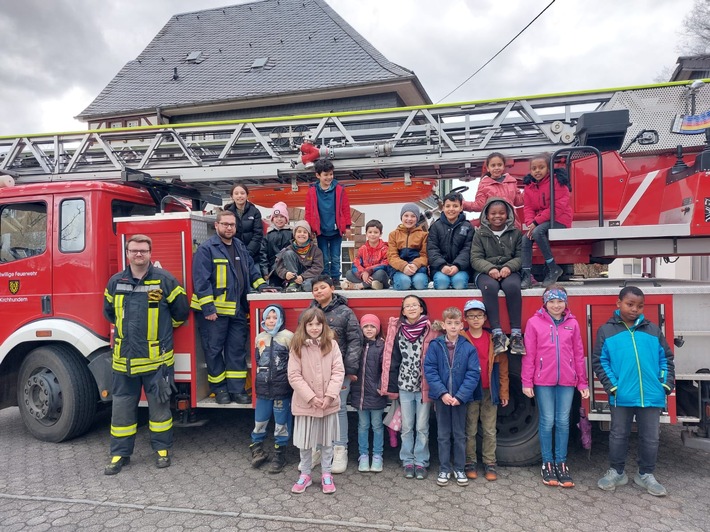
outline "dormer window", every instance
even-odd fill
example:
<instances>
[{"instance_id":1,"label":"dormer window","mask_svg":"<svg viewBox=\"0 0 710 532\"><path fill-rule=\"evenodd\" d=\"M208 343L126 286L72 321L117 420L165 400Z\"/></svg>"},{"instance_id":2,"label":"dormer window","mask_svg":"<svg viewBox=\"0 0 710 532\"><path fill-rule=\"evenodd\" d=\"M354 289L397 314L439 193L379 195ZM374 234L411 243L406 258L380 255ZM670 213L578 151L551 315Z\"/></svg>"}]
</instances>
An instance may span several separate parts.
<instances>
[{"instance_id":1,"label":"dormer window","mask_svg":"<svg viewBox=\"0 0 710 532\"><path fill-rule=\"evenodd\" d=\"M259 69L264 67L267 63L269 58L267 57L261 57L254 60L251 66L251 69Z\"/></svg>"},{"instance_id":2,"label":"dormer window","mask_svg":"<svg viewBox=\"0 0 710 532\"><path fill-rule=\"evenodd\" d=\"M188 53L185 59L185 62L188 63L198 64L205 60L206 58L202 51L193 51Z\"/></svg>"}]
</instances>

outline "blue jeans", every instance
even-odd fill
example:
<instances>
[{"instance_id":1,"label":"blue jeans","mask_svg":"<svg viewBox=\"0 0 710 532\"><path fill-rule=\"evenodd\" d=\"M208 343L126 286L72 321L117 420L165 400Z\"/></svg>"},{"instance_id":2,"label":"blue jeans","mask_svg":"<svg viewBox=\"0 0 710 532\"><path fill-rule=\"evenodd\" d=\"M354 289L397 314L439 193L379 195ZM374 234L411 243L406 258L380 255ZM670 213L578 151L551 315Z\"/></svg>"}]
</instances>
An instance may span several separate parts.
<instances>
[{"instance_id":1,"label":"blue jeans","mask_svg":"<svg viewBox=\"0 0 710 532\"><path fill-rule=\"evenodd\" d=\"M532 239L529 239L524 232L522 243L522 268L532 268L532 255L533 241L536 243L546 262L554 258L553 257L548 236L548 232L551 227L550 221L546 221L535 227L532 234ZM556 221L553 228L566 228L567 226Z\"/></svg>"},{"instance_id":2,"label":"blue jeans","mask_svg":"<svg viewBox=\"0 0 710 532\"><path fill-rule=\"evenodd\" d=\"M635 415L638 429L638 449L637 458L639 474L654 473L659 445L660 408L649 407L645 408L639 407L617 407L611 406L611 423L609 437L609 456L610 466L623 474L628 447L628 443L632 422Z\"/></svg>"},{"instance_id":3,"label":"blue jeans","mask_svg":"<svg viewBox=\"0 0 710 532\"><path fill-rule=\"evenodd\" d=\"M403 291L410 290L412 287L416 290L422 290L426 289L429 281L428 276L424 273L416 272L413 276L409 276L401 272L396 272L393 277L392 282L395 290Z\"/></svg>"},{"instance_id":4,"label":"blue jeans","mask_svg":"<svg viewBox=\"0 0 710 532\"><path fill-rule=\"evenodd\" d=\"M556 463L566 462L569 433L569 422L572 403L575 388L571 386L558 386L535 386L534 391L539 413L539 438L543 463L551 462ZM553 425L554 429L555 448L553 457L552 443Z\"/></svg>"},{"instance_id":5,"label":"blue jeans","mask_svg":"<svg viewBox=\"0 0 710 532\"><path fill-rule=\"evenodd\" d=\"M341 259L342 237L340 234L331 236L317 236L317 244L323 254L324 264L323 274L328 275L332 278L334 282L339 282L341 275Z\"/></svg>"},{"instance_id":6,"label":"blue jeans","mask_svg":"<svg viewBox=\"0 0 710 532\"><path fill-rule=\"evenodd\" d=\"M292 431L293 419L291 412L291 397L275 400L265 399L257 397L254 416L255 418L255 427L251 435L252 443L257 443L264 442L266 438L266 428L273 412L275 424L274 431L274 440L276 445L280 447L287 445Z\"/></svg>"},{"instance_id":7,"label":"blue jeans","mask_svg":"<svg viewBox=\"0 0 710 532\"><path fill-rule=\"evenodd\" d=\"M402 418L401 436L402 440L400 458L404 466L412 465L428 467L430 455L428 444L429 436L429 416L431 403L422 402L422 392L411 392L400 389L399 396Z\"/></svg>"},{"instance_id":8,"label":"blue jeans","mask_svg":"<svg viewBox=\"0 0 710 532\"><path fill-rule=\"evenodd\" d=\"M433 278L433 282L435 290L444 290L450 287L457 290L462 290L468 288L469 276L468 272L460 271L453 276L449 276L439 271L434 273Z\"/></svg>"},{"instance_id":9,"label":"blue jeans","mask_svg":"<svg viewBox=\"0 0 710 532\"><path fill-rule=\"evenodd\" d=\"M358 437L359 455L369 455L369 430L371 425L373 432L373 455L382 455L384 447L384 430L383 419L384 409L376 409L372 410L358 410Z\"/></svg>"},{"instance_id":10,"label":"blue jeans","mask_svg":"<svg viewBox=\"0 0 710 532\"><path fill-rule=\"evenodd\" d=\"M348 429L347 406L347 399L350 391L351 381L346 374L340 393L340 409L338 413L338 417L340 436L339 440L333 442L333 445L337 445L347 447L348 445Z\"/></svg>"},{"instance_id":11,"label":"blue jeans","mask_svg":"<svg viewBox=\"0 0 710 532\"><path fill-rule=\"evenodd\" d=\"M447 472L464 470L466 459L466 431L467 407L464 403L457 406L445 405L441 400L437 400L436 405L436 414L438 433L438 449L440 465L440 471Z\"/></svg>"}]
</instances>

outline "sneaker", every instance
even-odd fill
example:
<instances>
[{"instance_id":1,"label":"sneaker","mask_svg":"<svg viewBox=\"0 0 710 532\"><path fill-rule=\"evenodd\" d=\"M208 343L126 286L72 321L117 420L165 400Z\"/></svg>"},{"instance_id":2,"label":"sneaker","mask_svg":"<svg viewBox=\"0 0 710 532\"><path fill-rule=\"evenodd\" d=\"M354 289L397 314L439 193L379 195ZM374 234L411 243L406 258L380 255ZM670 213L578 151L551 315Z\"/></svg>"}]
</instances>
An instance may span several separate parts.
<instances>
[{"instance_id":1,"label":"sneaker","mask_svg":"<svg viewBox=\"0 0 710 532\"><path fill-rule=\"evenodd\" d=\"M384 289L384 287L383 283L377 280L373 280L371 283L371 288L375 290L380 290Z\"/></svg>"},{"instance_id":2,"label":"sneaker","mask_svg":"<svg viewBox=\"0 0 710 532\"><path fill-rule=\"evenodd\" d=\"M407 479L414 479L415 477L415 469L414 465L410 464L404 466L404 477Z\"/></svg>"},{"instance_id":3,"label":"sneaker","mask_svg":"<svg viewBox=\"0 0 710 532\"><path fill-rule=\"evenodd\" d=\"M130 457L113 456L110 463L105 467L104 472L105 475L113 475L117 474L121 471L123 466L130 464Z\"/></svg>"},{"instance_id":4,"label":"sneaker","mask_svg":"<svg viewBox=\"0 0 710 532\"><path fill-rule=\"evenodd\" d=\"M439 486L444 486L448 485L450 477L450 472L440 471L438 474L437 479L436 481Z\"/></svg>"},{"instance_id":5,"label":"sneaker","mask_svg":"<svg viewBox=\"0 0 710 532\"><path fill-rule=\"evenodd\" d=\"M331 494L335 492L336 488L334 484L332 474L322 474L322 492L326 494Z\"/></svg>"},{"instance_id":6,"label":"sneaker","mask_svg":"<svg viewBox=\"0 0 710 532\"><path fill-rule=\"evenodd\" d=\"M341 281L340 285L343 290L350 290L352 286L353 282L352 284L349 280L345 279L346 280Z\"/></svg>"},{"instance_id":7,"label":"sneaker","mask_svg":"<svg viewBox=\"0 0 710 532\"><path fill-rule=\"evenodd\" d=\"M597 484L600 489L607 491L613 491L618 486L622 486L628 484L628 478L625 472L623 472L620 474L613 468L609 468L604 476L600 479Z\"/></svg>"},{"instance_id":8,"label":"sneaker","mask_svg":"<svg viewBox=\"0 0 710 532\"><path fill-rule=\"evenodd\" d=\"M469 482L469 480L464 472L465 471L455 471L454 474L456 481L459 486L467 486Z\"/></svg>"},{"instance_id":9,"label":"sneaker","mask_svg":"<svg viewBox=\"0 0 710 532\"><path fill-rule=\"evenodd\" d=\"M560 486L564 488L571 488L575 486L571 476L565 462L555 464L555 470L558 481Z\"/></svg>"},{"instance_id":10,"label":"sneaker","mask_svg":"<svg viewBox=\"0 0 710 532\"><path fill-rule=\"evenodd\" d=\"M555 262L548 264L548 271L542 283L543 287L547 288L556 282L562 275L565 271L559 266Z\"/></svg>"},{"instance_id":11,"label":"sneaker","mask_svg":"<svg viewBox=\"0 0 710 532\"><path fill-rule=\"evenodd\" d=\"M473 462L474 463L467 463L465 466L464 471L468 479L476 479L478 475L477 474L477 463Z\"/></svg>"},{"instance_id":12,"label":"sneaker","mask_svg":"<svg viewBox=\"0 0 710 532\"><path fill-rule=\"evenodd\" d=\"M382 455L375 454L372 458L372 463L370 469L371 472L382 472L383 470L383 459Z\"/></svg>"},{"instance_id":13,"label":"sneaker","mask_svg":"<svg viewBox=\"0 0 710 532\"><path fill-rule=\"evenodd\" d=\"M525 355L526 353L525 347L523 341L522 335L518 334L511 335L510 344L510 354L515 355Z\"/></svg>"},{"instance_id":14,"label":"sneaker","mask_svg":"<svg viewBox=\"0 0 710 532\"><path fill-rule=\"evenodd\" d=\"M156 454L156 468L165 468L170 467L171 463L171 458L170 458L168 450L159 450Z\"/></svg>"},{"instance_id":15,"label":"sneaker","mask_svg":"<svg viewBox=\"0 0 710 532\"><path fill-rule=\"evenodd\" d=\"M543 484L550 486L558 486L559 483L552 463L548 462L543 464L541 471L542 478L543 480Z\"/></svg>"},{"instance_id":16,"label":"sneaker","mask_svg":"<svg viewBox=\"0 0 710 532\"><path fill-rule=\"evenodd\" d=\"M494 354L498 354L506 352L508 344L508 339L506 335L501 333L502 334L497 334L493 336L492 341L494 350Z\"/></svg>"},{"instance_id":17,"label":"sneaker","mask_svg":"<svg viewBox=\"0 0 710 532\"><path fill-rule=\"evenodd\" d=\"M497 480L497 476L496 465L494 464L486 464L485 467L485 479L489 481L493 481Z\"/></svg>"},{"instance_id":18,"label":"sneaker","mask_svg":"<svg viewBox=\"0 0 710 532\"><path fill-rule=\"evenodd\" d=\"M332 467L332 474L338 474L346 472L348 462L347 447L340 445L334 445L334 453Z\"/></svg>"},{"instance_id":19,"label":"sneaker","mask_svg":"<svg viewBox=\"0 0 710 532\"><path fill-rule=\"evenodd\" d=\"M423 466L416 466L415 469L416 480L423 480L427 478L428 474L428 473L427 469Z\"/></svg>"},{"instance_id":20,"label":"sneaker","mask_svg":"<svg viewBox=\"0 0 710 532\"><path fill-rule=\"evenodd\" d=\"M659 497L666 496L667 492L664 486L657 481L652 473L642 474L637 473L634 477L634 482L638 485L646 489L649 494Z\"/></svg>"},{"instance_id":21,"label":"sneaker","mask_svg":"<svg viewBox=\"0 0 710 532\"><path fill-rule=\"evenodd\" d=\"M306 488L312 485L312 479L310 475L301 474L297 482L293 485L292 489L292 493L301 493L305 492Z\"/></svg>"},{"instance_id":22,"label":"sneaker","mask_svg":"<svg viewBox=\"0 0 710 532\"><path fill-rule=\"evenodd\" d=\"M301 292L302 290L300 286L295 283L290 283L283 292L288 293L292 293Z\"/></svg>"},{"instance_id":23,"label":"sneaker","mask_svg":"<svg viewBox=\"0 0 710 532\"><path fill-rule=\"evenodd\" d=\"M525 290L531 288L533 283L532 275L530 270L527 270L523 269L521 275L521 290Z\"/></svg>"},{"instance_id":24,"label":"sneaker","mask_svg":"<svg viewBox=\"0 0 710 532\"><path fill-rule=\"evenodd\" d=\"M358 471L361 472L369 472L370 470L369 456L367 454L363 454L359 456L358 463Z\"/></svg>"}]
</instances>

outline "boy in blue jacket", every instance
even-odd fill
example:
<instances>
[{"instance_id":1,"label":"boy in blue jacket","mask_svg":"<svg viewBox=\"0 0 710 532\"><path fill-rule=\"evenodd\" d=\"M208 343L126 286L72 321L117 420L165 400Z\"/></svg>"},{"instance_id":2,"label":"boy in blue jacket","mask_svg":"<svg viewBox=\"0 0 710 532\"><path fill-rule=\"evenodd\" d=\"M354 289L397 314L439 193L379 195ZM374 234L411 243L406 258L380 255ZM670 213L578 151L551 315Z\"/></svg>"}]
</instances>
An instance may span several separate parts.
<instances>
[{"instance_id":1,"label":"boy in blue jacket","mask_svg":"<svg viewBox=\"0 0 710 532\"><path fill-rule=\"evenodd\" d=\"M599 328L592 357L593 369L608 395L611 414L611 424L609 438L609 457L610 467L605 475L597 482L600 489L612 491L618 486L628 484L628 478L624 470L632 422L635 415L638 428L638 471L633 481L654 496L666 496L666 490L655 478L653 474L655 468L659 443L660 414L666 403L666 396L673 391L675 378L673 354L660 328L646 319L643 314L644 294L637 286L626 286L620 292L616 310L608 322Z\"/></svg>"},{"instance_id":2,"label":"boy in blue jacket","mask_svg":"<svg viewBox=\"0 0 710 532\"><path fill-rule=\"evenodd\" d=\"M436 402L436 412L438 431L438 446L440 469L436 483L441 486L447 485L453 471L457 484L463 486L468 485L468 479L464 471L466 454L466 433L467 403L481 399L481 394L478 384L480 376L480 364L476 349L465 339L459 335L463 327L461 310L451 306L443 312L442 320L446 334L432 340L427 350L424 363L424 374L429 387L429 398ZM453 469L451 458L453 437Z\"/></svg>"}]
</instances>

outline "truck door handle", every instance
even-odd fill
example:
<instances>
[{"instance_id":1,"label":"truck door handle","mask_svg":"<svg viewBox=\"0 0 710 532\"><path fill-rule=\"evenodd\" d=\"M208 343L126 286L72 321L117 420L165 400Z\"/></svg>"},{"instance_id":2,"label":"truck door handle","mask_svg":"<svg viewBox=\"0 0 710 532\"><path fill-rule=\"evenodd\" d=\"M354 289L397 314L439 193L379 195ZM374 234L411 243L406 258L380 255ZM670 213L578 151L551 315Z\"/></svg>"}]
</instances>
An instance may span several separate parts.
<instances>
[{"instance_id":1,"label":"truck door handle","mask_svg":"<svg viewBox=\"0 0 710 532\"><path fill-rule=\"evenodd\" d=\"M41 300L42 314L46 315L50 315L52 313L51 300L51 296L47 295L41 297Z\"/></svg>"}]
</instances>

